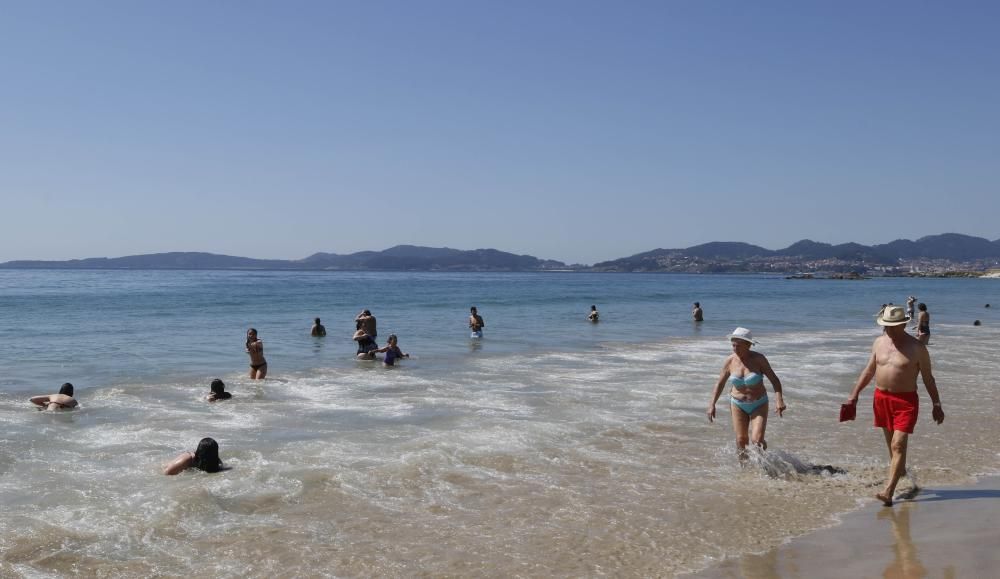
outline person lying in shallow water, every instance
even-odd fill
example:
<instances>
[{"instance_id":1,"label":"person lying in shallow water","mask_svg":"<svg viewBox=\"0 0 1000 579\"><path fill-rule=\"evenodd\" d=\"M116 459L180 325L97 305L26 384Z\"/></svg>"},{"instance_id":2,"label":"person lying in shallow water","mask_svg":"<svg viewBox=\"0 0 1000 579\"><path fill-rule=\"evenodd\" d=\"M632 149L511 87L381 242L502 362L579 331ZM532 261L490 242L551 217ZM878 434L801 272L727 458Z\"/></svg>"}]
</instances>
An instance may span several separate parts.
<instances>
[{"instance_id":1,"label":"person lying in shallow water","mask_svg":"<svg viewBox=\"0 0 1000 579\"><path fill-rule=\"evenodd\" d=\"M231 393L225 391L225 383L220 379L214 379L210 385L211 393L205 398L209 402L213 402L221 400L226 400L232 397Z\"/></svg>"},{"instance_id":2,"label":"person lying in shallow water","mask_svg":"<svg viewBox=\"0 0 1000 579\"><path fill-rule=\"evenodd\" d=\"M29 401L39 407L39 410L65 410L72 409L78 406L78 402L73 398L74 392L74 388L72 384L67 382L63 384L57 394L44 395L32 397Z\"/></svg>"},{"instance_id":3,"label":"person lying in shallow water","mask_svg":"<svg viewBox=\"0 0 1000 579\"><path fill-rule=\"evenodd\" d=\"M219 456L219 449L218 444L214 439L208 437L201 439L195 452L185 452L179 455L163 469L163 475L175 475L189 468L195 468L206 472L213 473L224 470L222 462Z\"/></svg>"}]
</instances>

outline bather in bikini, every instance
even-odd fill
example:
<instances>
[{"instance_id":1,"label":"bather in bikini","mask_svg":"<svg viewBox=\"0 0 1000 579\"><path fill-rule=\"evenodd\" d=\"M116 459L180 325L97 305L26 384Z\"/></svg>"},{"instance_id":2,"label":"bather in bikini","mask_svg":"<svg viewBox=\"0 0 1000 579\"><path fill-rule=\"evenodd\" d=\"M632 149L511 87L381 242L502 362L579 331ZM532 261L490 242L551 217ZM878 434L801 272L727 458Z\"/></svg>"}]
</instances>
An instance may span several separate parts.
<instances>
[{"instance_id":1,"label":"bather in bikini","mask_svg":"<svg viewBox=\"0 0 1000 579\"><path fill-rule=\"evenodd\" d=\"M749 389L763 384L763 378L761 374L752 372L743 377L732 376L728 379L734 389ZM731 403L750 416L757 409L768 402L768 397L766 392L762 397L751 401L745 401L737 399L731 395L730 399Z\"/></svg>"}]
</instances>

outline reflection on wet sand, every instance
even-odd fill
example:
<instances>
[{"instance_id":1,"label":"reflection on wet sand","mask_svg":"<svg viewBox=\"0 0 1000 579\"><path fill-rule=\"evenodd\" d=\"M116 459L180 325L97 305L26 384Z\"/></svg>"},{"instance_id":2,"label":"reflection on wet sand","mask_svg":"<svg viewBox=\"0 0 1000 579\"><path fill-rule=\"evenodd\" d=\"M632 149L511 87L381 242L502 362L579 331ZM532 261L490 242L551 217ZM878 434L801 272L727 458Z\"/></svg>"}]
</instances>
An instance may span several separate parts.
<instances>
[{"instance_id":1,"label":"reflection on wet sand","mask_svg":"<svg viewBox=\"0 0 1000 579\"><path fill-rule=\"evenodd\" d=\"M913 503L906 502L895 508L883 508L877 513L877 518L881 520L887 519L891 521L894 541L894 547L895 558L885 569L883 576L888 579L914 579L926 577L926 570L920 561L916 546L912 540L910 530L910 515L914 507Z\"/></svg>"}]
</instances>

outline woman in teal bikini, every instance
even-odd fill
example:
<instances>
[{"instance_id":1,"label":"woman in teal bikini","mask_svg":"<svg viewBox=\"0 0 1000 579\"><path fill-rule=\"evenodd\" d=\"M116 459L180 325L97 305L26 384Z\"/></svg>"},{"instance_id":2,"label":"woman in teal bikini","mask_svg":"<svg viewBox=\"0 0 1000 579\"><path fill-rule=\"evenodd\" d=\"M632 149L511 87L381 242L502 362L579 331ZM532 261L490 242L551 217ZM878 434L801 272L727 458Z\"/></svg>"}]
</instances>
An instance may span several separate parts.
<instances>
[{"instance_id":1,"label":"woman in teal bikini","mask_svg":"<svg viewBox=\"0 0 1000 579\"><path fill-rule=\"evenodd\" d=\"M764 376L770 381L775 393L777 415L781 416L786 408L782 396L782 386L765 356L751 350L751 345L756 344L750 331L738 326L729 337L734 352L725 361L718 381L715 387L707 413L710 423L716 416L716 403L727 383L731 385L730 401L733 426L741 460L745 460L747 443L751 443L762 449L766 449L765 432L768 408L768 397L763 382Z\"/></svg>"}]
</instances>

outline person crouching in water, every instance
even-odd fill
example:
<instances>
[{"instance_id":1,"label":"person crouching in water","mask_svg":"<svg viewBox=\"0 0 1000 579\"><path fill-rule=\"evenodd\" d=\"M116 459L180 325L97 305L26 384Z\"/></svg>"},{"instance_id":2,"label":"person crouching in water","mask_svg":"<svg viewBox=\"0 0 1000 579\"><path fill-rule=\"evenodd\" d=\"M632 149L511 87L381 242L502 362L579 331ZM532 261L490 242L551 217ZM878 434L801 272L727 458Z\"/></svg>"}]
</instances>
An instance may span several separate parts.
<instances>
[{"instance_id":1,"label":"person crouching in water","mask_svg":"<svg viewBox=\"0 0 1000 579\"><path fill-rule=\"evenodd\" d=\"M231 393L225 391L225 383L220 379L214 379L210 385L211 393L205 398L209 402L213 402L221 400L227 400L232 397Z\"/></svg>"},{"instance_id":2,"label":"person crouching in water","mask_svg":"<svg viewBox=\"0 0 1000 579\"><path fill-rule=\"evenodd\" d=\"M708 418L711 423L716 415L716 403L728 381L731 386L731 415L741 462L746 461L747 455L746 446L750 443L762 450L766 450L765 431L768 412L768 398L762 378L767 377L775 391L776 411L780 418L786 409L783 399L781 383L764 355L751 350L751 345L756 344L750 330L738 326L729 337L733 352L725 361L707 411Z\"/></svg>"},{"instance_id":3,"label":"person crouching in water","mask_svg":"<svg viewBox=\"0 0 1000 579\"><path fill-rule=\"evenodd\" d=\"M219 456L219 445L214 439L206 437L199 442L197 449L193 452L188 451L179 455L163 469L163 475L175 475L189 468L195 468L212 474L223 470L223 464Z\"/></svg>"},{"instance_id":4,"label":"person crouching in water","mask_svg":"<svg viewBox=\"0 0 1000 579\"><path fill-rule=\"evenodd\" d=\"M373 353L384 353L385 355L383 362L386 366L393 366L397 358L408 358L409 354L402 352L397 343L397 336L394 334L390 334L388 338L387 345L381 348L374 350Z\"/></svg>"},{"instance_id":5,"label":"person crouching in water","mask_svg":"<svg viewBox=\"0 0 1000 579\"><path fill-rule=\"evenodd\" d=\"M37 396L30 398L30 402L38 406L40 410L55 410L72 409L78 406L78 402L73 398L74 392L74 386L70 383L64 383L60 388L59 393L55 394Z\"/></svg>"}]
</instances>

